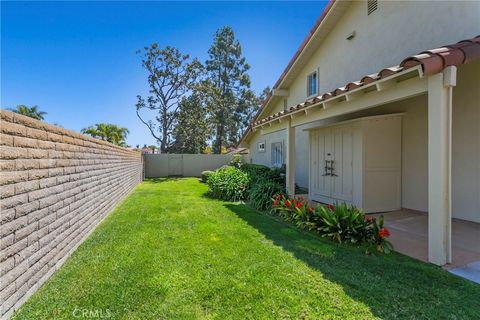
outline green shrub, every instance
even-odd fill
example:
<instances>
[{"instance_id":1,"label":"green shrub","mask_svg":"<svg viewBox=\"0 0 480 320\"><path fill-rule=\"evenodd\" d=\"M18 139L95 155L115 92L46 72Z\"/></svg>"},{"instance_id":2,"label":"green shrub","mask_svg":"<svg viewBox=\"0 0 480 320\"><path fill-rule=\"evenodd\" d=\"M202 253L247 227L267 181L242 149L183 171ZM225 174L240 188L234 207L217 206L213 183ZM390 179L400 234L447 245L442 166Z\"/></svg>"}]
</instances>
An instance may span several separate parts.
<instances>
[{"instance_id":1,"label":"green shrub","mask_svg":"<svg viewBox=\"0 0 480 320\"><path fill-rule=\"evenodd\" d=\"M249 193L249 201L251 205L255 208L259 210L266 210L271 208L272 204L272 199L275 194L285 194L284 186L277 183L277 182L263 178L256 180L254 184L252 184Z\"/></svg>"},{"instance_id":2,"label":"green shrub","mask_svg":"<svg viewBox=\"0 0 480 320\"><path fill-rule=\"evenodd\" d=\"M240 168L242 166L243 162L243 158L241 154L234 154L229 162L229 166L232 166L236 168Z\"/></svg>"},{"instance_id":3,"label":"green shrub","mask_svg":"<svg viewBox=\"0 0 480 320\"><path fill-rule=\"evenodd\" d=\"M244 200L247 195L247 191L249 184L249 176L241 170L231 166L227 166L219 169L214 172L208 177L207 182L210 192L212 196L223 200L234 201Z\"/></svg>"},{"instance_id":4,"label":"green shrub","mask_svg":"<svg viewBox=\"0 0 480 320\"><path fill-rule=\"evenodd\" d=\"M257 164L242 164L240 168L242 171L248 174L252 182L252 186L255 185L257 180L265 179L273 181L281 185L285 185L285 167L277 168L270 168L266 166Z\"/></svg>"},{"instance_id":5,"label":"green shrub","mask_svg":"<svg viewBox=\"0 0 480 320\"><path fill-rule=\"evenodd\" d=\"M241 170L246 173L251 177L266 176L264 175L268 174L271 169L268 167L263 165L255 164L243 163L240 167Z\"/></svg>"},{"instance_id":6,"label":"green shrub","mask_svg":"<svg viewBox=\"0 0 480 320\"><path fill-rule=\"evenodd\" d=\"M208 171L203 171L201 174L201 181L205 183L207 182L208 178L212 173L213 175L213 171L206 170Z\"/></svg>"}]
</instances>

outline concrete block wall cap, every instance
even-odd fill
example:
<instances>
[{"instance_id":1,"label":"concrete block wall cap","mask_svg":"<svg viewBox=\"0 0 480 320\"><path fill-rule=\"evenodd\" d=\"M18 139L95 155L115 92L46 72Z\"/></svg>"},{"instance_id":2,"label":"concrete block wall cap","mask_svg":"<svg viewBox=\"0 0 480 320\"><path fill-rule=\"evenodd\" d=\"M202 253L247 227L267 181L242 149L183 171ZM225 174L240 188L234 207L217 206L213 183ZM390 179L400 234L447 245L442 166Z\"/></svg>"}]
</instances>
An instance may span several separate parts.
<instances>
[{"instance_id":1,"label":"concrete block wall cap","mask_svg":"<svg viewBox=\"0 0 480 320\"><path fill-rule=\"evenodd\" d=\"M122 150L133 153L139 153L136 151L121 147L108 142L104 141L70 130L65 129L39 120L35 119L19 114L13 112L8 110L0 109L0 117L3 121L21 125L25 126L27 128L31 128L46 131L53 139L55 134L56 135L60 136L54 140L61 140L63 136L67 136L73 138L94 143L95 144L100 144L109 148L112 150Z\"/></svg>"}]
</instances>

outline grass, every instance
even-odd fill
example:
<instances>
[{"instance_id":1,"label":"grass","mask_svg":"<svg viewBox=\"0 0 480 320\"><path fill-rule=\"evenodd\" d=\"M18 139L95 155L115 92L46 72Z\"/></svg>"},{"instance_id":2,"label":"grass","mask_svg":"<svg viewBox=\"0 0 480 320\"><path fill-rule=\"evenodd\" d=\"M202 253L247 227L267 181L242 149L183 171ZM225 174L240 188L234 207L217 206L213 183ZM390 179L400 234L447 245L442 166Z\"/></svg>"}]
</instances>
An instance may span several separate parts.
<instances>
[{"instance_id":1,"label":"grass","mask_svg":"<svg viewBox=\"0 0 480 320\"><path fill-rule=\"evenodd\" d=\"M361 248L339 245L298 230L252 210L243 204L218 201L205 196L207 188L196 179L158 179L144 182L133 191L77 250L66 263L15 315L15 319L59 319L86 318L133 319L400 319L480 319L480 286L454 276L432 265L422 263L398 254L366 256Z\"/></svg>"}]
</instances>

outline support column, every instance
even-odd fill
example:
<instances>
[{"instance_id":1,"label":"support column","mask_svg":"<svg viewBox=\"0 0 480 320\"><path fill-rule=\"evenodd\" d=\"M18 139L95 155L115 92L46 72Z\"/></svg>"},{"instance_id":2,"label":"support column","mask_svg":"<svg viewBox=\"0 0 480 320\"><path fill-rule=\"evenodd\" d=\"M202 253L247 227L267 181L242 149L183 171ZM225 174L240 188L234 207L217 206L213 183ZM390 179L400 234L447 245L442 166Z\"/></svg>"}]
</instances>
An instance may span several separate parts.
<instances>
[{"instance_id":1,"label":"support column","mask_svg":"<svg viewBox=\"0 0 480 320\"><path fill-rule=\"evenodd\" d=\"M295 196L295 127L291 127L291 119L289 119L286 130L286 145L287 149L286 158L286 189L289 196Z\"/></svg>"},{"instance_id":2,"label":"support column","mask_svg":"<svg viewBox=\"0 0 480 320\"><path fill-rule=\"evenodd\" d=\"M456 67L448 67L443 72L428 77L428 258L430 262L439 265L443 265L451 262L451 153L452 113L452 89L455 85L456 77Z\"/></svg>"}]
</instances>

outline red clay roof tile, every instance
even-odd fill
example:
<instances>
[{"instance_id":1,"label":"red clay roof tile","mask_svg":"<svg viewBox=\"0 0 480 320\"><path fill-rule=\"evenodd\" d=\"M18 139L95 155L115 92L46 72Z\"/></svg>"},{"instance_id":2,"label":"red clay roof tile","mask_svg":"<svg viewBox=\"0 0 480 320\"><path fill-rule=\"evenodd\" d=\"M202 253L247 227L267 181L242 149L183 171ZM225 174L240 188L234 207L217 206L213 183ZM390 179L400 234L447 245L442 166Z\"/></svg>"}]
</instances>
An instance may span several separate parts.
<instances>
[{"instance_id":1,"label":"red clay roof tile","mask_svg":"<svg viewBox=\"0 0 480 320\"><path fill-rule=\"evenodd\" d=\"M256 119L270 97L270 94L253 120L251 125L258 125L274 119L291 112L299 110L306 107L358 88L366 84L369 84L379 80L416 66L421 65L423 74L427 76L440 72L445 68L449 66L456 66L469 63L480 58L480 35L471 39L463 40L455 44L445 46L425 51L413 56L408 57L403 60L400 65L382 69L380 72L365 76L359 81L350 82L345 86L323 94L313 98L308 99L303 103L298 104L289 108L284 112L280 112L257 121ZM319 20L307 37L299 50L292 59L279 80L277 82L274 87L278 85L293 64L296 58L300 55L301 51L311 37L323 18L323 13ZM327 12L334 1L331 1L327 7ZM250 132L250 127L240 141Z\"/></svg>"}]
</instances>

